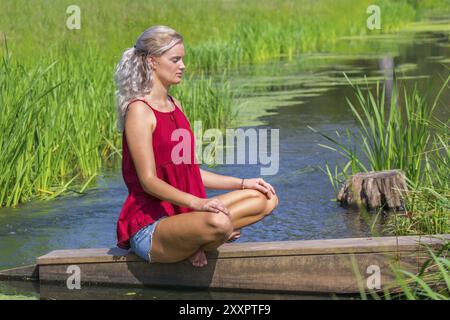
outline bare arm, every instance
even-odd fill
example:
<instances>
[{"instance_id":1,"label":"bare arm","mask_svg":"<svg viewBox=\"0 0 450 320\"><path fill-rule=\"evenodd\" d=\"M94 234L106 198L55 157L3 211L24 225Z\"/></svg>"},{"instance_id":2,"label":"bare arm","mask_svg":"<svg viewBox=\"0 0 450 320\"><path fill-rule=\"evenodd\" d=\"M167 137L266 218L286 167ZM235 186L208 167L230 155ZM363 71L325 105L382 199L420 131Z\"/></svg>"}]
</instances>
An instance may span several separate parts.
<instances>
[{"instance_id":1,"label":"bare arm","mask_svg":"<svg viewBox=\"0 0 450 320\"><path fill-rule=\"evenodd\" d=\"M241 183L242 179L234 177L221 175L201 169L200 170L202 179L204 184L206 188L215 189L221 189L225 190L240 189L241 187Z\"/></svg>"},{"instance_id":2,"label":"bare arm","mask_svg":"<svg viewBox=\"0 0 450 320\"><path fill-rule=\"evenodd\" d=\"M202 179L204 184L206 188L215 189L241 189L242 186L245 189L254 189L259 191L263 193L271 200L272 194L275 195L275 189L268 183L261 178L247 178L243 180L240 178L238 178L216 174L205 170L200 169ZM241 186L242 181L243 185Z\"/></svg>"},{"instance_id":3,"label":"bare arm","mask_svg":"<svg viewBox=\"0 0 450 320\"><path fill-rule=\"evenodd\" d=\"M145 192L162 200L170 202L176 205L197 209L202 203L202 199L188 193L179 190L157 177L152 142L152 133L156 124L156 119L152 111L142 102L137 101L129 105L125 120L126 137L129 150L135 166L140 183Z\"/></svg>"}]
</instances>

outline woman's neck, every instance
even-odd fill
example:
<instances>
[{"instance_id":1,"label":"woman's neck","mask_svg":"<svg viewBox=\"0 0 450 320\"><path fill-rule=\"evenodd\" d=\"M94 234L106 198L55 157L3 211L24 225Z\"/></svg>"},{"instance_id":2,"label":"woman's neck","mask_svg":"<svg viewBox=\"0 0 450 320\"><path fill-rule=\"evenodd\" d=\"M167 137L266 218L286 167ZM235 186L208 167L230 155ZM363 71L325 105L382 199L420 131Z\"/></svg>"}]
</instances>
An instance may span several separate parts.
<instances>
[{"instance_id":1,"label":"woman's neck","mask_svg":"<svg viewBox=\"0 0 450 320\"><path fill-rule=\"evenodd\" d=\"M172 111L173 108L167 94L163 95L158 95L150 94L145 96L144 95L144 99L149 102L152 106L156 107L158 110L163 112Z\"/></svg>"},{"instance_id":2,"label":"woman's neck","mask_svg":"<svg viewBox=\"0 0 450 320\"><path fill-rule=\"evenodd\" d=\"M168 100L168 95L169 87L164 86L164 85L155 79L154 78L153 88L152 86L151 92L145 97L156 103L162 103L166 104Z\"/></svg>"}]
</instances>

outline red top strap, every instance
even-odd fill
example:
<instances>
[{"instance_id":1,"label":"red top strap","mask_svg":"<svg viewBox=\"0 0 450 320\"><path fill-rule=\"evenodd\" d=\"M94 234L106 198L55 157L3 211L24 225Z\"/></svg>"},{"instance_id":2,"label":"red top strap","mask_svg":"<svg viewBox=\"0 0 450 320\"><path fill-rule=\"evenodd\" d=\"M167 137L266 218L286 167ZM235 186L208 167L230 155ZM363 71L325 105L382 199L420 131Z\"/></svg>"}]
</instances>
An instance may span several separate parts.
<instances>
[{"instance_id":1,"label":"red top strap","mask_svg":"<svg viewBox=\"0 0 450 320\"><path fill-rule=\"evenodd\" d=\"M179 108L174 101L174 100L169 94L169 97L175 107L176 108L172 111L166 112L160 111L152 107L146 100L140 99L134 99L128 103L127 108L128 110L129 105L134 102L139 101L143 102L153 110L160 113L170 113L174 112L177 108Z\"/></svg>"}]
</instances>

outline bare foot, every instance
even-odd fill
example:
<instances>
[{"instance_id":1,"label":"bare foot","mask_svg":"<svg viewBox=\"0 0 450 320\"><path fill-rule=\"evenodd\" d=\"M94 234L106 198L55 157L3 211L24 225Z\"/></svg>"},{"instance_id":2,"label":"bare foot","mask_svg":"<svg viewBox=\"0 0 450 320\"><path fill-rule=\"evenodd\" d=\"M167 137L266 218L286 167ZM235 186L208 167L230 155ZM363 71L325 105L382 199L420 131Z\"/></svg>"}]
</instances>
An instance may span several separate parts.
<instances>
[{"instance_id":1,"label":"bare foot","mask_svg":"<svg viewBox=\"0 0 450 320\"><path fill-rule=\"evenodd\" d=\"M207 260L205 252L203 250L199 250L195 253L190 257L189 256L189 261L191 262L193 266L198 267L202 267L207 265Z\"/></svg>"},{"instance_id":2,"label":"bare foot","mask_svg":"<svg viewBox=\"0 0 450 320\"><path fill-rule=\"evenodd\" d=\"M228 243L232 242L236 240L241 236L241 232L240 229L237 229L233 231L227 241L227 243Z\"/></svg>"}]
</instances>

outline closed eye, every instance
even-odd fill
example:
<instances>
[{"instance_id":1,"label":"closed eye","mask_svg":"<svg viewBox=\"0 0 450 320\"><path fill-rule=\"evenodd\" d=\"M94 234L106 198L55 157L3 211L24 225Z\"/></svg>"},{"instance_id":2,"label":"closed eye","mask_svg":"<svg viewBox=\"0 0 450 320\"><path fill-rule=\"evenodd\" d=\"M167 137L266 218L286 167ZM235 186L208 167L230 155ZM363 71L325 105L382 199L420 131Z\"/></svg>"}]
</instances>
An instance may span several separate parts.
<instances>
[{"instance_id":1,"label":"closed eye","mask_svg":"<svg viewBox=\"0 0 450 320\"><path fill-rule=\"evenodd\" d=\"M173 58L172 59L173 62L177 62L182 58L180 57L175 57Z\"/></svg>"}]
</instances>

